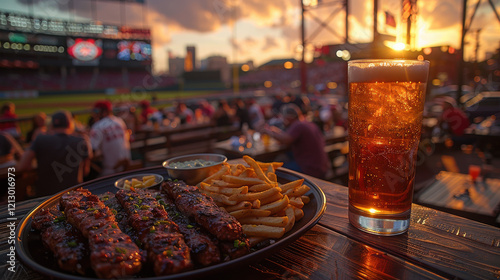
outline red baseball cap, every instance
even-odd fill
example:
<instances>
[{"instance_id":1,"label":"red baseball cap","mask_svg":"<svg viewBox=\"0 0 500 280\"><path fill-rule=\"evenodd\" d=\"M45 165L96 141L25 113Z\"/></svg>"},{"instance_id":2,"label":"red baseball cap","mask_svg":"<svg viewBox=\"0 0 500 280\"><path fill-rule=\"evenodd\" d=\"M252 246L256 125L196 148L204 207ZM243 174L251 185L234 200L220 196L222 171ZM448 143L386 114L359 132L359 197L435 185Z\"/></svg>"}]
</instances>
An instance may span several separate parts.
<instances>
[{"instance_id":1,"label":"red baseball cap","mask_svg":"<svg viewBox=\"0 0 500 280\"><path fill-rule=\"evenodd\" d=\"M104 110L111 112L112 108L112 105L110 101L108 100L103 100L101 101L97 101L94 105L94 107L95 109Z\"/></svg>"}]
</instances>

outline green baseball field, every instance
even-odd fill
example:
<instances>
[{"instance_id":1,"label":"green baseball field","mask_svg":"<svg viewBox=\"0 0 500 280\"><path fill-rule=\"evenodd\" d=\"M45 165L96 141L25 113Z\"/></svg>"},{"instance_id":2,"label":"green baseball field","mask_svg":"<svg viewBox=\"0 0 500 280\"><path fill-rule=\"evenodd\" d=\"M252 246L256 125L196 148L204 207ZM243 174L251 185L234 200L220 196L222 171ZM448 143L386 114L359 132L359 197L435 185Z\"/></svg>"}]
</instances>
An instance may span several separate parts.
<instances>
[{"instance_id":1,"label":"green baseball field","mask_svg":"<svg viewBox=\"0 0 500 280\"><path fill-rule=\"evenodd\" d=\"M145 99L151 101L152 96L156 96L157 100L161 101L181 99L192 97L203 96L210 95L214 91L164 91L162 92L144 92L125 94L109 95L103 94L75 94L43 96L36 98L24 98L7 100L14 103L16 107L16 114L20 117L28 117L40 112L44 112L49 115L60 109L65 109L74 112L92 108L92 105L98 100L106 99L111 101L115 104L134 103L139 103L140 101Z\"/></svg>"}]
</instances>

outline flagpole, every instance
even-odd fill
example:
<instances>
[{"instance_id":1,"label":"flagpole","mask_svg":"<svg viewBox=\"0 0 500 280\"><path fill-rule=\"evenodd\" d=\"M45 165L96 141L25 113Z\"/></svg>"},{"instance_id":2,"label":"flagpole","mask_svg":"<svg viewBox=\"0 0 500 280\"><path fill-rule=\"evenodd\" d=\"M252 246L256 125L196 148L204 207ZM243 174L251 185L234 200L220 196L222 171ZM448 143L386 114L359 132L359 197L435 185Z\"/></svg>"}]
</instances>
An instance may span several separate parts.
<instances>
[{"instance_id":1,"label":"flagpole","mask_svg":"<svg viewBox=\"0 0 500 280\"><path fill-rule=\"evenodd\" d=\"M307 91L307 72L305 58L305 50L306 46L305 31L305 9L304 5L303 0L300 0L301 6L301 31L302 51L302 55L300 63L300 73L301 89L301 93L306 95Z\"/></svg>"}]
</instances>

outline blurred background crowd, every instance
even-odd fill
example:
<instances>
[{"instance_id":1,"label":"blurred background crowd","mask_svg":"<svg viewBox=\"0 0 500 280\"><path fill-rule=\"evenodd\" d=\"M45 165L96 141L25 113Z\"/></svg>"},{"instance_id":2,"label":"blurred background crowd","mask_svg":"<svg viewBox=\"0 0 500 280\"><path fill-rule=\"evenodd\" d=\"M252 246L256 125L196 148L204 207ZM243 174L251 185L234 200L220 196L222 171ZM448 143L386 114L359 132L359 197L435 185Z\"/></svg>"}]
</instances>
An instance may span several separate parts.
<instances>
[{"instance_id":1,"label":"blurred background crowd","mask_svg":"<svg viewBox=\"0 0 500 280\"><path fill-rule=\"evenodd\" d=\"M89 114L77 117L64 109L51 115L40 112L33 116L28 127L20 129L13 102L5 102L2 107L0 140L1 146L1 168L16 166L16 172L32 171L36 173L34 182L25 186L26 197L50 194L90 179L148 165L147 160L133 148L143 132L166 131L177 128L201 125L232 128L234 132L217 140L222 141L232 136L245 135L249 132L268 136L291 149L275 159L285 161L285 167L324 179L332 179L330 172L332 165L344 167L344 172L336 178L338 183L347 184L347 142L339 149L343 159L329 157L325 142L326 136L334 130L347 133L347 98L338 95L320 94L298 95L280 92L270 96L236 96L201 97L178 100L159 100L156 96L133 103L120 103L103 100L95 101ZM490 139L499 133L498 111L478 110L480 102L473 114L459 107L453 98L448 94L435 96L426 103L418 161L420 178L417 173L417 184L424 182L435 174L435 166L429 165L429 159L443 153L459 153L474 156L474 163L486 166L485 172L494 177L498 174L494 166L499 155L499 143ZM447 164L458 164L445 162L441 169L445 169Z\"/></svg>"}]
</instances>

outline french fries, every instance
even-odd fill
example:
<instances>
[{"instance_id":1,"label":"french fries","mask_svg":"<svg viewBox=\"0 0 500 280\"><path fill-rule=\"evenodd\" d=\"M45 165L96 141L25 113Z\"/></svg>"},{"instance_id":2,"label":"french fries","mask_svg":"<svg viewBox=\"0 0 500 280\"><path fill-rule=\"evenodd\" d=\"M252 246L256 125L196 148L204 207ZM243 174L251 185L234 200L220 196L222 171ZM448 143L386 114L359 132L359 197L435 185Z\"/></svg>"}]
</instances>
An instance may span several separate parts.
<instances>
[{"instance_id":1,"label":"french fries","mask_svg":"<svg viewBox=\"0 0 500 280\"><path fill-rule=\"evenodd\" d=\"M243 226L242 224L243 232L248 236L252 236L272 238L280 238L284 235L285 231L285 228L281 227L277 227L264 225L248 225L244 224Z\"/></svg>"},{"instance_id":2,"label":"french fries","mask_svg":"<svg viewBox=\"0 0 500 280\"><path fill-rule=\"evenodd\" d=\"M123 184L123 188L127 190L129 190L132 188L144 188L149 187L155 184L156 183L156 179L154 175L147 175L149 176L144 176L142 177L142 181L136 178L132 178L132 180L125 180Z\"/></svg>"},{"instance_id":3,"label":"french fries","mask_svg":"<svg viewBox=\"0 0 500 280\"><path fill-rule=\"evenodd\" d=\"M304 216L303 206L311 201L307 193L310 189L301 179L283 184L279 184L275 171L284 164L277 162L265 163L259 162L248 156L244 156L243 159L247 165L225 163L221 169L198 184L200 191L213 198L217 205L222 207L242 224L243 231L249 239L252 246L267 239L281 238L284 234L292 229L295 223Z\"/></svg>"}]
</instances>

